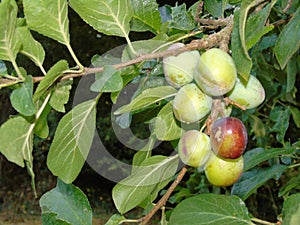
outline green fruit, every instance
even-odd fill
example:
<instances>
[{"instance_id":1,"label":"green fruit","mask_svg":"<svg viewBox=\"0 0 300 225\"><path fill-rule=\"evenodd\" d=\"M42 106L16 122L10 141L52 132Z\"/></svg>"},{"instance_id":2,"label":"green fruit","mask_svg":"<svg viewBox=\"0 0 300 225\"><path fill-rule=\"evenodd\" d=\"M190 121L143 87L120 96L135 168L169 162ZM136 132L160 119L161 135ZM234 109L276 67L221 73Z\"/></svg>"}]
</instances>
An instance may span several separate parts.
<instances>
[{"instance_id":1,"label":"green fruit","mask_svg":"<svg viewBox=\"0 0 300 225\"><path fill-rule=\"evenodd\" d=\"M234 86L237 77L237 73L235 65L233 60L230 55L223 51L216 48L214 48L207 51L201 55L200 60L198 64L198 69L195 74L194 78L196 82L203 91L207 94L213 96L220 96L225 94L229 92Z\"/></svg>"},{"instance_id":2,"label":"green fruit","mask_svg":"<svg viewBox=\"0 0 300 225\"><path fill-rule=\"evenodd\" d=\"M208 180L212 185L222 187L230 186L234 184L240 177L243 171L244 161L243 156L238 157L240 158L234 159L224 159L212 153L210 158L206 165L205 172L205 174Z\"/></svg>"},{"instance_id":3,"label":"green fruit","mask_svg":"<svg viewBox=\"0 0 300 225\"><path fill-rule=\"evenodd\" d=\"M212 98L206 95L198 88L196 84L192 83L184 86L180 88L175 97L173 103L173 111L176 118L180 121L186 123L191 123L199 121L201 119L210 112L212 103Z\"/></svg>"},{"instance_id":4,"label":"green fruit","mask_svg":"<svg viewBox=\"0 0 300 225\"><path fill-rule=\"evenodd\" d=\"M237 78L236 84L231 92L229 92L228 97L232 100L243 106L247 109L250 109L255 108L261 104L264 101L265 97L265 91L262 85L258 79L252 75L251 74L248 81L245 85L240 79Z\"/></svg>"},{"instance_id":5,"label":"green fruit","mask_svg":"<svg viewBox=\"0 0 300 225\"><path fill-rule=\"evenodd\" d=\"M210 145L210 141L209 136L197 130L190 130L186 132L185 132L180 139L178 145L178 150L180 158L185 164L196 168L203 167L209 158L210 154L211 154Z\"/></svg>"},{"instance_id":6,"label":"green fruit","mask_svg":"<svg viewBox=\"0 0 300 225\"><path fill-rule=\"evenodd\" d=\"M163 64L164 74L167 81L170 85L176 88L179 88L186 84L190 83L193 81L194 73L200 57L200 55L198 51L188 51L190 52L185 52L180 54L176 56L169 56L164 58L163 60ZM184 46L185 45L181 43L177 43L172 45L171 45L169 49L179 48Z\"/></svg>"}]
</instances>

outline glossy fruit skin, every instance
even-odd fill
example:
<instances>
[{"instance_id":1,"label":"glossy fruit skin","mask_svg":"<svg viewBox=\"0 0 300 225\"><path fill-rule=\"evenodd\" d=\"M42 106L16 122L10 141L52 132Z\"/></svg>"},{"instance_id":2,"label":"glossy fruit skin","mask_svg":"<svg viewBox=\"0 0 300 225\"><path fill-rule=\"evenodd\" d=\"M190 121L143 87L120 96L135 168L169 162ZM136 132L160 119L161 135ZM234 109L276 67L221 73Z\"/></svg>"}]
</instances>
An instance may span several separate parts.
<instances>
[{"instance_id":1,"label":"glossy fruit skin","mask_svg":"<svg viewBox=\"0 0 300 225\"><path fill-rule=\"evenodd\" d=\"M196 84L192 83L184 86L180 88L175 97L173 103L173 111L176 118L178 120L185 123L191 123L199 121L201 119L210 112L212 103L212 98L206 95L200 90Z\"/></svg>"},{"instance_id":2,"label":"glossy fruit skin","mask_svg":"<svg viewBox=\"0 0 300 225\"><path fill-rule=\"evenodd\" d=\"M209 136L197 130L190 130L186 132L185 132L180 139L178 145L178 151L180 158L185 164L196 168L200 168L203 167L208 160L212 152L211 150Z\"/></svg>"},{"instance_id":3,"label":"glossy fruit skin","mask_svg":"<svg viewBox=\"0 0 300 225\"><path fill-rule=\"evenodd\" d=\"M265 91L262 85L258 79L252 75L251 74L248 81L245 85L238 77L234 87L233 90L228 93L228 97L232 100L243 106L247 109L250 109L255 108L261 104L265 99Z\"/></svg>"},{"instance_id":4,"label":"glossy fruit skin","mask_svg":"<svg viewBox=\"0 0 300 225\"><path fill-rule=\"evenodd\" d=\"M208 50L201 55L195 75L194 79L199 86L203 91L205 93L212 96L221 96L229 92L234 86L236 81L237 75L235 64L233 60L229 54L217 48L213 48Z\"/></svg>"},{"instance_id":5,"label":"glossy fruit skin","mask_svg":"<svg viewBox=\"0 0 300 225\"><path fill-rule=\"evenodd\" d=\"M163 64L164 74L167 81L170 85L176 88L179 88L186 84L191 83L193 80L194 75L196 67L200 58L200 55L198 51L189 51L180 54L176 56L170 56L163 58ZM183 47L185 45L182 43L175 43L169 47L169 49L180 48L178 47Z\"/></svg>"},{"instance_id":6,"label":"glossy fruit skin","mask_svg":"<svg viewBox=\"0 0 300 225\"><path fill-rule=\"evenodd\" d=\"M218 156L229 159L234 159L240 157L244 152L246 148L248 140L247 131L243 123L239 119L232 117L224 117L219 119L212 125L210 137L212 149Z\"/></svg>"},{"instance_id":7,"label":"glossy fruit skin","mask_svg":"<svg viewBox=\"0 0 300 225\"><path fill-rule=\"evenodd\" d=\"M225 187L233 185L240 177L243 171L244 163L243 155L236 159L224 159L218 156L213 153L210 158L206 165L205 170L205 174L208 180L212 185L220 187Z\"/></svg>"}]
</instances>

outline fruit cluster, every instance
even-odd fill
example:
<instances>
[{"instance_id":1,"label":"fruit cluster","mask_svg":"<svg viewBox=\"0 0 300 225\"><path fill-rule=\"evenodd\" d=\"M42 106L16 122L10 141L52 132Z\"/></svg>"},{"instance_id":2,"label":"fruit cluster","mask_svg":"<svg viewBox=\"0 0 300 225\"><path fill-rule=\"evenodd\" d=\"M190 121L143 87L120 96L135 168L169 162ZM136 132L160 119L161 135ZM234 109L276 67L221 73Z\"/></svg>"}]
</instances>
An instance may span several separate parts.
<instances>
[{"instance_id":1,"label":"fruit cluster","mask_svg":"<svg viewBox=\"0 0 300 225\"><path fill-rule=\"evenodd\" d=\"M172 86L178 89L173 101L173 112L176 119L181 122L187 124L201 121L204 118L213 110L213 99L226 96L233 101L247 109L255 108L263 102L265 97L264 88L256 77L251 75L246 84L238 78L236 68L233 60L229 54L217 48L207 50L202 55L197 51L184 52L176 56L171 56L163 58L163 65L165 77L168 83ZM203 169L209 182L216 186L229 186L236 182L242 173L244 161L243 156L248 140L246 128L242 122L238 119L230 116L230 112L226 112L224 103L222 112L211 124L209 135L199 130L187 130L181 137L178 144L178 150L181 160L187 165L198 168ZM177 43L169 47L172 49L184 46L182 43Z\"/></svg>"}]
</instances>

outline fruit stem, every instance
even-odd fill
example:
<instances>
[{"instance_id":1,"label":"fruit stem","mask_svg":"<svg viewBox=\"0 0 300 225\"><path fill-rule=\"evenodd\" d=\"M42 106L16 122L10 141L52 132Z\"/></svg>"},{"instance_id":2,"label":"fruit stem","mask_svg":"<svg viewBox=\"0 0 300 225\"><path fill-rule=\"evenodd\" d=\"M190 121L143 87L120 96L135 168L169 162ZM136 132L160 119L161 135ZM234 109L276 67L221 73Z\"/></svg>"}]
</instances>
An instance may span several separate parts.
<instances>
[{"instance_id":1,"label":"fruit stem","mask_svg":"<svg viewBox=\"0 0 300 225\"><path fill-rule=\"evenodd\" d=\"M167 191L163 196L153 208L148 214L140 219L139 218L140 225L146 225L147 223L158 210L165 205L165 204L176 187L180 182L184 176L187 171L187 167L186 166L182 168L177 177L171 185Z\"/></svg>"}]
</instances>

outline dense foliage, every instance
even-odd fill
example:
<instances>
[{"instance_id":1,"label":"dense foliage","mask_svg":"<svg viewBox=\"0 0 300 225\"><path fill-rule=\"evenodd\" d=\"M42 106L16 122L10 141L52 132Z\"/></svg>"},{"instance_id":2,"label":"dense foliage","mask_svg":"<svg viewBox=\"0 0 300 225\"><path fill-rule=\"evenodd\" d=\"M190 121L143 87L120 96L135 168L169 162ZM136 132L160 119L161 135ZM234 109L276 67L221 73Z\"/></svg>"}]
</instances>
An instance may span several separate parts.
<instances>
[{"instance_id":1,"label":"dense foliage","mask_svg":"<svg viewBox=\"0 0 300 225\"><path fill-rule=\"evenodd\" d=\"M60 120L47 155L47 167L58 179L56 187L43 195L40 200L43 224L92 224L92 210L87 198L79 188L72 184L86 163L106 178L117 183L111 193L118 214L112 215L107 224L112 225L127 222L146 224L157 211L161 210L161 224L268 224L277 223L295 225L300 219L300 179L299 136L300 118L298 89L300 65L299 49L300 43L300 1L294 0L226 0L196 1L189 7L184 4L159 6L155 0L142 1L136 0L22 0L1 0L0 5L0 89L9 89L10 101L17 114L12 116L0 126L0 151L9 161L26 168L32 179L32 187L35 192L35 178L33 158L33 141L35 137L46 139L49 135L49 112L56 111L64 114ZM91 60L91 66L82 64L71 46L68 13L70 6L85 22L101 34L122 37L128 43L101 55L94 55ZM111 112L112 126L119 140L129 149L136 150L129 164L113 157L103 145L96 131L96 121L103 117L97 110L98 103L104 94L109 94L113 107L106 110ZM269 222L255 217L256 212L249 212L246 200L271 181L277 181L276 195L282 202L276 221ZM73 60L61 59L49 68L44 67L46 53L42 44L33 38L34 31L58 42L67 48ZM239 118L239 132L235 134L237 124L232 125L231 135L226 136L221 127L212 129L220 117L230 122L229 116ZM29 74L17 61L19 54L29 58L40 71L36 74ZM144 127L148 127L149 137L142 138L130 131L137 117ZM234 156L230 155L226 146L234 136L243 138ZM151 32L149 39L137 41L130 41L129 32ZM154 150L167 141L173 149L171 153L160 150L158 155ZM142 208L144 213L137 218L130 216L131 209ZM65 105L72 100L73 109L67 111ZM231 166L215 170L224 162ZM120 173L110 173L112 167L117 168ZM194 145L201 149L193 156ZM210 136L221 143L210 142ZM80 81L74 85L74 79L81 77ZM229 176L231 181L219 182ZM225 149L220 141L226 140ZM206 56L211 52L218 56ZM213 162L221 162L213 167ZM214 144L212 152L210 144Z\"/></svg>"}]
</instances>

